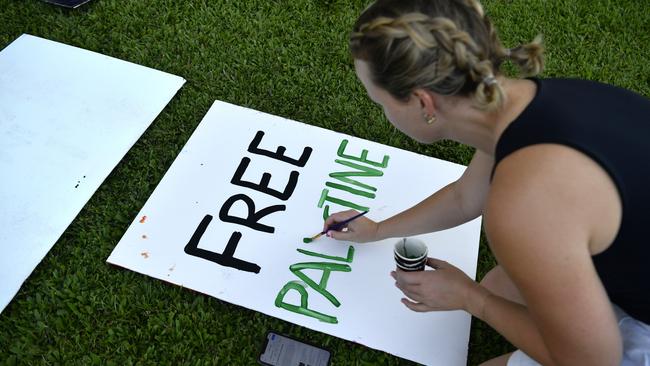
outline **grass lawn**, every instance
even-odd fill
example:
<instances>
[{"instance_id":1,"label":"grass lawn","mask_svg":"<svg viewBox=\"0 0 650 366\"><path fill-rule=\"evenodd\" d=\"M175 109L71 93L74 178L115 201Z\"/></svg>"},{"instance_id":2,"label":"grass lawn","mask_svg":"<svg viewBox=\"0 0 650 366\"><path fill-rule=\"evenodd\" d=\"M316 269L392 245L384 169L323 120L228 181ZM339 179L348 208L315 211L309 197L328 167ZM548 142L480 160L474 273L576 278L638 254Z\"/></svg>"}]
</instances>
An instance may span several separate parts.
<instances>
[{"instance_id":1,"label":"grass lawn","mask_svg":"<svg viewBox=\"0 0 650 366\"><path fill-rule=\"evenodd\" d=\"M71 12L35 0L0 0L0 49L25 32L182 76L188 81L103 184L0 316L0 364L206 364L254 364L267 330L272 329L330 348L335 365L395 365L409 363L396 357L276 319L132 272L107 265L106 259L212 103L217 99L461 164L468 164L473 149L446 141L431 145L420 145L397 132L368 98L354 74L347 48L347 35L356 17L366 5L366 0L97 0ZM545 77L576 77L608 82L650 96L650 3L646 0L484 0L484 5L499 29L505 45L514 46L543 32L548 50ZM506 341L482 322L473 320L468 363L473 365L513 349ZM482 240L478 279L488 271L495 261Z\"/></svg>"}]
</instances>

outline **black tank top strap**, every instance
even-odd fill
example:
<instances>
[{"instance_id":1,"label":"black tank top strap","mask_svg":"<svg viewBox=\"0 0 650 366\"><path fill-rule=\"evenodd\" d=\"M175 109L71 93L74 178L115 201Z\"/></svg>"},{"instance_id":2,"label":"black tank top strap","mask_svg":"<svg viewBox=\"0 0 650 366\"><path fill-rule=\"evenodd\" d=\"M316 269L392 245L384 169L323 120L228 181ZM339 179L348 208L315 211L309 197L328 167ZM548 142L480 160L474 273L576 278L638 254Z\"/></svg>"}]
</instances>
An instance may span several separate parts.
<instances>
[{"instance_id":1,"label":"black tank top strap","mask_svg":"<svg viewBox=\"0 0 650 366\"><path fill-rule=\"evenodd\" d=\"M605 252L592 257L600 278L611 300L637 319L650 323L650 245L647 238L647 211L650 206L650 134L650 100L633 92L613 86L584 80L560 79L532 79L537 85L536 95L523 112L505 129L496 145L492 179L499 163L509 155L522 148L537 144L559 144L571 147L587 155L597 163L609 174L616 186L623 206L623 217L616 239Z\"/></svg>"}]
</instances>

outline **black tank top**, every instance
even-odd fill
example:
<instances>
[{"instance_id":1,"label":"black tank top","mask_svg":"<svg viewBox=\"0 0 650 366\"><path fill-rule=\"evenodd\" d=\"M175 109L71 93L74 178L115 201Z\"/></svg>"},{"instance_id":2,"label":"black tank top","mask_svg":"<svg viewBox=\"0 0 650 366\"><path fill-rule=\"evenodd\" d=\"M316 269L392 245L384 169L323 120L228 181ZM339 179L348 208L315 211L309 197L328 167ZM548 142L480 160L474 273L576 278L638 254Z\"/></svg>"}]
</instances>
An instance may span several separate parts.
<instances>
[{"instance_id":1,"label":"black tank top","mask_svg":"<svg viewBox=\"0 0 650 366\"><path fill-rule=\"evenodd\" d=\"M531 145L549 143L565 145L584 153L600 165L610 176L616 185L622 204L622 221L616 237L611 246L605 251L592 257L595 267L611 301L635 318L650 325L650 100L625 89L589 81L566 79L532 79L537 85L536 96L516 120L505 129L496 146L494 170L501 160L517 150Z\"/></svg>"}]
</instances>

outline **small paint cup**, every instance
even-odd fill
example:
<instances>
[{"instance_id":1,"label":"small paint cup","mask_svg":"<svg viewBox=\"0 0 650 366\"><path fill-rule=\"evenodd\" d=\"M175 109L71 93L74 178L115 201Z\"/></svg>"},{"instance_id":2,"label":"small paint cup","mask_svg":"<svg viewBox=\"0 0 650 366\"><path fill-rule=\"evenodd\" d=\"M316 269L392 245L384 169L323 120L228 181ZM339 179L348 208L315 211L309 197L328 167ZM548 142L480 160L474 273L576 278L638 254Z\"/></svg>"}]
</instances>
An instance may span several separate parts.
<instances>
[{"instance_id":1,"label":"small paint cup","mask_svg":"<svg viewBox=\"0 0 650 366\"><path fill-rule=\"evenodd\" d=\"M427 260L428 249L425 243L419 239L411 238L405 238L394 244L394 257L398 268L404 271L410 272L415 271L424 271Z\"/></svg>"}]
</instances>

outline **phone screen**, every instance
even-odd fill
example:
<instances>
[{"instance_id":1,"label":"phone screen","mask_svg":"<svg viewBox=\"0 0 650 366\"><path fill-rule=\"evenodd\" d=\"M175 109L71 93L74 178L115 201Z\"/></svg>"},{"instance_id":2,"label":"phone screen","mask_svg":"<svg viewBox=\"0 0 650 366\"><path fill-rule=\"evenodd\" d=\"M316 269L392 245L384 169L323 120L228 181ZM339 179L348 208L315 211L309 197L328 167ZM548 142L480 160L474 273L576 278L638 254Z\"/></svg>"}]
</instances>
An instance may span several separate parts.
<instances>
[{"instance_id":1,"label":"phone screen","mask_svg":"<svg viewBox=\"0 0 650 366\"><path fill-rule=\"evenodd\" d=\"M330 352L324 349L313 346L282 335L270 331L267 335L267 341L264 349L259 358L260 362L265 365L276 366L325 366L329 365L330 357Z\"/></svg>"}]
</instances>

